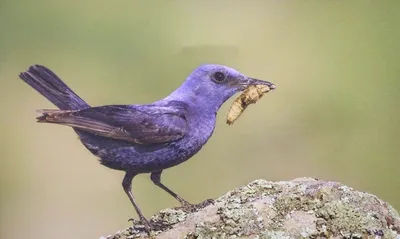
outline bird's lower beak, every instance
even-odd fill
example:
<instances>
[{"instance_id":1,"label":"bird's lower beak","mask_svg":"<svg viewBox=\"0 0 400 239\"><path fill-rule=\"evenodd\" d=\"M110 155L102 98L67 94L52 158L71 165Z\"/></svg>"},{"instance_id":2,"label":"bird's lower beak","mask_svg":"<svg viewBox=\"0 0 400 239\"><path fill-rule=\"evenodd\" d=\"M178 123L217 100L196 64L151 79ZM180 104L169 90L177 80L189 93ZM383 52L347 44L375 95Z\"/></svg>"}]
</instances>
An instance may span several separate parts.
<instances>
[{"instance_id":1,"label":"bird's lower beak","mask_svg":"<svg viewBox=\"0 0 400 239\"><path fill-rule=\"evenodd\" d=\"M276 88L276 87L273 83L266 81L261 80L252 78L247 78L247 82L244 85L245 89L246 88L251 85L263 85L268 86L270 90L275 90Z\"/></svg>"}]
</instances>

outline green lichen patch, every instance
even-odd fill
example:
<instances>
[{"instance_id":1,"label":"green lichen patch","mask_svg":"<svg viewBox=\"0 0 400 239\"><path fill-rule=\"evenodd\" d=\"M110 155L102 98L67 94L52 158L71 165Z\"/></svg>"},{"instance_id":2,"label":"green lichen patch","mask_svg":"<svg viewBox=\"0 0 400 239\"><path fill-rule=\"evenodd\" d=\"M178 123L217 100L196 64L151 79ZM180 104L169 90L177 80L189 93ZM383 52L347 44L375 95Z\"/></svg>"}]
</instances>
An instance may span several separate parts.
<instances>
[{"instance_id":1,"label":"green lichen patch","mask_svg":"<svg viewBox=\"0 0 400 239\"><path fill-rule=\"evenodd\" d=\"M243 205L238 202L240 201L233 198L229 199L224 206L218 208L217 213L221 219L215 222L207 222L198 224L194 232L188 234L186 238L234 238L256 234L258 234L263 228L263 218L258 210L256 209L250 204Z\"/></svg>"},{"instance_id":2,"label":"green lichen patch","mask_svg":"<svg viewBox=\"0 0 400 239\"><path fill-rule=\"evenodd\" d=\"M258 198L264 197L269 195L274 194L280 191L280 185L274 184L265 180L255 180L247 185L233 190L228 192L228 193L216 200L216 202L223 202L226 200L237 200L238 203L244 203L253 201Z\"/></svg>"},{"instance_id":3,"label":"green lichen patch","mask_svg":"<svg viewBox=\"0 0 400 239\"><path fill-rule=\"evenodd\" d=\"M374 196L369 194L355 191L355 190L337 183L327 183L320 181L310 181L306 184L302 181L302 186L307 185L303 193L296 191L288 191L276 196L274 207L279 214L272 223L267 227L270 230L287 229L287 221L290 220L290 215L296 212L306 212L312 215L316 218L315 225L316 230L310 230L307 232L297 230L297 233L308 238L327 237L352 238L362 238L366 236L381 238L393 238L397 235L391 228L387 226L385 220L382 218L383 212L375 209L379 208L382 211L382 202ZM377 214L381 215L381 219Z\"/></svg>"},{"instance_id":4,"label":"green lichen patch","mask_svg":"<svg viewBox=\"0 0 400 239\"><path fill-rule=\"evenodd\" d=\"M173 209L163 209L165 210L161 210L158 214L154 215L151 219L151 221L158 222L162 222L171 225L173 225L179 222L181 222L185 220L187 216L187 213L182 210L178 209L179 210Z\"/></svg>"}]
</instances>

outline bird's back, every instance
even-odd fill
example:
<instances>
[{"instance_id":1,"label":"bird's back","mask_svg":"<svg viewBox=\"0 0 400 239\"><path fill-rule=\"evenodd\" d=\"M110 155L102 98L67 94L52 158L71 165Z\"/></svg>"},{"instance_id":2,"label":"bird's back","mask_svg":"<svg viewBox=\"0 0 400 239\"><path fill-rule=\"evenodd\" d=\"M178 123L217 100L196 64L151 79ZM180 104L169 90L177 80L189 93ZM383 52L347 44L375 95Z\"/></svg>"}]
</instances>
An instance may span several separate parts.
<instances>
[{"instance_id":1,"label":"bird's back","mask_svg":"<svg viewBox=\"0 0 400 239\"><path fill-rule=\"evenodd\" d=\"M197 110L192 110L188 108L185 113L187 124L186 134L180 139L172 142L156 144L136 144L120 140L104 137L86 132L79 131L80 139L87 149L91 151L94 155L98 156L101 163L106 166L118 170L131 171L139 173L146 173L165 169L181 163L187 160L199 151L208 140L214 131L215 123L215 114L204 114L200 117L196 114Z\"/></svg>"}]
</instances>

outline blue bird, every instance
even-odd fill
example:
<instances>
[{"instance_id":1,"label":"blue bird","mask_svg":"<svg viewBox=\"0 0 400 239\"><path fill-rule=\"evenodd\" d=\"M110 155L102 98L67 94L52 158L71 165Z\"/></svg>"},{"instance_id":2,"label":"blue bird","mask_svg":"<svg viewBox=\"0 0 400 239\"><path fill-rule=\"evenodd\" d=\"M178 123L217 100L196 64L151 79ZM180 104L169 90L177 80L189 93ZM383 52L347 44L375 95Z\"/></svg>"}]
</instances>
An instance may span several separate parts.
<instances>
[{"instance_id":1,"label":"blue bird","mask_svg":"<svg viewBox=\"0 0 400 239\"><path fill-rule=\"evenodd\" d=\"M161 175L163 170L179 164L187 160L197 153L213 134L216 122L216 116L220 107L228 98L252 85L265 85L272 89L276 89L273 83L248 77L234 69L221 65L206 64L197 68L188 76L181 86L165 98L150 104L138 105L111 105L92 107L70 89L62 80L46 67L39 65L32 65L27 71L20 73L19 77L53 103L60 110L40 110L41 115L37 118L38 122L58 124L72 127L78 135L84 146L93 154L98 157L102 164L112 169L121 170L126 172L122 182L123 189L129 198L137 213L142 224L149 228L153 227L142 213L136 202L131 189L132 179L137 175L143 173L150 173L150 177L153 183L170 194L181 203L183 208L189 208L193 206L164 185L161 181Z\"/></svg>"}]
</instances>

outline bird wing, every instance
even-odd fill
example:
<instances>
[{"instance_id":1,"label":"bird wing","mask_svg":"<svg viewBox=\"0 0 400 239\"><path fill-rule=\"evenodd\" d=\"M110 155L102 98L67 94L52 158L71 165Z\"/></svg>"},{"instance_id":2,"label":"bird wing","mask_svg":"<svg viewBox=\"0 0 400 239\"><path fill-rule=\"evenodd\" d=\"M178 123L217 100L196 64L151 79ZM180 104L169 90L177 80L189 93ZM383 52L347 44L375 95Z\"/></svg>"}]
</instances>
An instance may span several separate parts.
<instances>
[{"instance_id":1,"label":"bird wing","mask_svg":"<svg viewBox=\"0 0 400 239\"><path fill-rule=\"evenodd\" d=\"M137 144L150 144L165 143L175 141L183 137L186 133L187 128L186 113L186 104L179 102L171 102L166 106L148 105L114 105L95 107L79 110L41 110L42 115L37 118L39 122L53 123L70 126L100 136L122 140Z\"/></svg>"}]
</instances>

